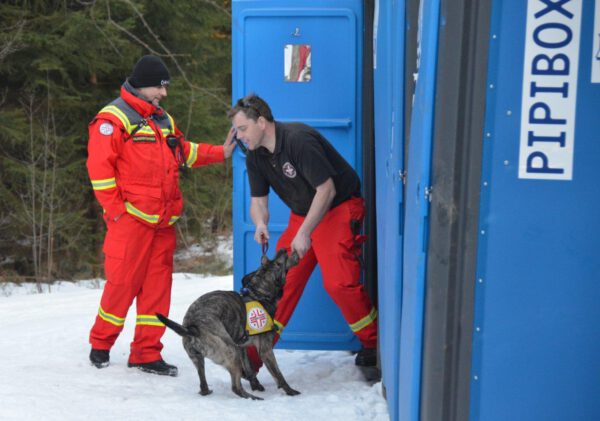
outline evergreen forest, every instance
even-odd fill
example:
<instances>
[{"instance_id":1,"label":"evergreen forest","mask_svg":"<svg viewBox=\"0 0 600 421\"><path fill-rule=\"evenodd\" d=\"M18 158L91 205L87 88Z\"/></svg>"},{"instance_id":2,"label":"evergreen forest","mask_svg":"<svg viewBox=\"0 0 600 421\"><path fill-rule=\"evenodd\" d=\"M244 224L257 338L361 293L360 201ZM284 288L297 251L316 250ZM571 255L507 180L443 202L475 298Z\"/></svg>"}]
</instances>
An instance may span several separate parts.
<instances>
[{"instance_id":1,"label":"evergreen forest","mask_svg":"<svg viewBox=\"0 0 600 421\"><path fill-rule=\"evenodd\" d=\"M102 276L102 243L105 231L101 208L96 202L86 170L88 124L102 107L118 96L120 87L138 59L146 53L161 56L169 68L172 77L168 97L161 103L176 120L189 140L222 145L229 127L226 112L231 102L231 61L230 0L25 0L21 1L3 0L0 4L0 282L71 280ZM185 216L177 223L178 247L183 248L196 243L208 243L231 230L231 165L229 160L225 165L211 165L190 172L181 182L185 203Z\"/></svg>"}]
</instances>

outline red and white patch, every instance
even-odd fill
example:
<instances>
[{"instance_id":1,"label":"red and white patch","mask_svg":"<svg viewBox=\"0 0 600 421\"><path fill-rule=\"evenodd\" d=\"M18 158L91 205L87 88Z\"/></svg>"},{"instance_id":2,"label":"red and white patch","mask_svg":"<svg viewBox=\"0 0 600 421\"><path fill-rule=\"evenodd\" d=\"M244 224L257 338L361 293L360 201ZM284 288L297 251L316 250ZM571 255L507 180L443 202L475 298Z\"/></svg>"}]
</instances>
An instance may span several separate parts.
<instances>
[{"instance_id":1,"label":"red and white patch","mask_svg":"<svg viewBox=\"0 0 600 421\"><path fill-rule=\"evenodd\" d=\"M285 175L290 178L292 178L296 177L297 173L295 168L288 162L284 163L282 168L283 170L284 175Z\"/></svg>"},{"instance_id":2,"label":"red and white patch","mask_svg":"<svg viewBox=\"0 0 600 421\"><path fill-rule=\"evenodd\" d=\"M247 314L247 318L249 326L253 329L258 330L264 328L268 320L266 312L260 307L252 307Z\"/></svg>"},{"instance_id":3,"label":"red and white patch","mask_svg":"<svg viewBox=\"0 0 600 421\"><path fill-rule=\"evenodd\" d=\"M102 135L106 135L107 136L112 134L114 129L113 130L113 125L109 123L102 123L99 127L99 131Z\"/></svg>"}]
</instances>

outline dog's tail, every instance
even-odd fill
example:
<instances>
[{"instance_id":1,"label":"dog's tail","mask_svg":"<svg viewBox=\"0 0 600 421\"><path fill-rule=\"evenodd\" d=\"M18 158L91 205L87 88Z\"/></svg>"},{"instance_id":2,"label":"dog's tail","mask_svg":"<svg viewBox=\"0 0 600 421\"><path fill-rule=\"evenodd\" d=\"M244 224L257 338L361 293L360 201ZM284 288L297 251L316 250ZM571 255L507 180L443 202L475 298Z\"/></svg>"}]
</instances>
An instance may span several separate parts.
<instances>
[{"instance_id":1,"label":"dog's tail","mask_svg":"<svg viewBox=\"0 0 600 421\"><path fill-rule=\"evenodd\" d=\"M174 331L181 336L194 336L192 332L191 332L183 326L177 323L158 313L156 313L157 318L166 326Z\"/></svg>"}]
</instances>

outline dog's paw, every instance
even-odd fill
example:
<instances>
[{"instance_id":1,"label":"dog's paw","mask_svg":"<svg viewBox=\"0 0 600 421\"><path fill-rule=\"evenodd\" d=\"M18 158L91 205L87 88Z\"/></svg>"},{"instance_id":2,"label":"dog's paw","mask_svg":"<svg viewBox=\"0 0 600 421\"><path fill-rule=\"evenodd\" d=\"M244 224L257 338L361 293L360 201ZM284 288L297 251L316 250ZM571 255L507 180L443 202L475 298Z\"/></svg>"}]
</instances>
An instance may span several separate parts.
<instances>
[{"instance_id":1,"label":"dog's paw","mask_svg":"<svg viewBox=\"0 0 600 421\"><path fill-rule=\"evenodd\" d=\"M293 389L290 387L284 389L287 395L292 396L299 395L301 392L298 391Z\"/></svg>"},{"instance_id":2,"label":"dog's paw","mask_svg":"<svg viewBox=\"0 0 600 421\"><path fill-rule=\"evenodd\" d=\"M242 388L238 388L234 386L232 386L232 391L237 395L242 398L248 399L249 398L253 400L263 400L263 399L257 396L251 394L247 392Z\"/></svg>"},{"instance_id":3,"label":"dog's paw","mask_svg":"<svg viewBox=\"0 0 600 421\"><path fill-rule=\"evenodd\" d=\"M200 395L204 396L208 395L212 393L212 390L211 390L207 388L204 390L201 389L199 392Z\"/></svg>"},{"instance_id":4,"label":"dog's paw","mask_svg":"<svg viewBox=\"0 0 600 421\"><path fill-rule=\"evenodd\" d=\"M250 385L252 390L255 391L257 390L261 392L265 391L265 389L259 381L255 378L250 380Z\"/></svg>"}]
</instances>

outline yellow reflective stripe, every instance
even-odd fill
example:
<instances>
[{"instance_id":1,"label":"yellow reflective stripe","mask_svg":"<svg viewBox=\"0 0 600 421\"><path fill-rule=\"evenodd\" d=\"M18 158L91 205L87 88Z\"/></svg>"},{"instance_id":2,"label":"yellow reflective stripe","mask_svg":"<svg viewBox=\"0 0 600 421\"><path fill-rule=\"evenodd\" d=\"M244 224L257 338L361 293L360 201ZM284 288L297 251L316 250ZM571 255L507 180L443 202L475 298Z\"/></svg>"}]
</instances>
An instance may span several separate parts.
<instances>
[{"instance_id":1,"label":"yellow reflective stripe","mask_svg":"<svg viewBox=\"0 0 600 421\"><path fill-rule=\"evenodd\" d=\"M175 126L174 119L170 116L171 115L167 113L167 115L171 124L171 131L174 135L175 133Z\"/></svg>"},{"instance_id":2,"label":"yellow reflective stripe","mask_svg":"<svg viewBox=\"0 0 600 421\"><path fill-rule=\"evenodd\" d=\"M143 135L154 135L155 133L151 127L145 126L145 127L141 129L136 132L136 135L142 134ZM166 135L170 134L172 132L167 128L162 128L160 129L163 134Z\"/></svg>"},{"instance_id":3,"label":"yellow reflective stripe","mask_svg":"<svg viewBox=\"0 0 600 421\"><path fill-rule=\"evenodd\" d=\"M145 128L138 130L136 133L136 135L140 134L153 135L155 134L153 130L150 128Z\"/></svg>"},{"instance_id":4,"label":"yellow reflective stripe","mask_svg":"<svg viewBox=\"0 0 600 421\"><path fill-rule=\"evenodd\" d=\"M169 223L169 225L171 225L175 223L179 218L180 220L180 216L171 216Z\"/></svg>"},{"instance_id":5,"label":"yellow reflective stripe","mask_svg":"<svg viewBox=\"0 0 600 421\"><path fill-rule=\"evenodd\" d=\"M189 141L190 147L189 155L187 159L187 163L188 167L190 167L196 162L197 158L198 150L198 146L196 143L190 142Z\"/></svg>"},{"instance_id":6,"label":"yellow reflective stripe","mask_svg":"<svg viewBox=\"0 0 600 421\"><path fill-rule=\"evenodd\" d=\"M151 215L147 214L136 208L130 203L126 201L125 204L127 212L140 218L150 223L154 224L158 223L159 217L159 215Z\"/></svg>"},{"instance_id":7,"label":"yellow reflective stripe","mask_svg":"<svg viewBox=\"0 0 600 421\"><path fill-rule=\"evenodd\" d=\"M285 326L277 320L274 319L273 321L277 328L278 333L281 335L281 333L283 330Z\"/></svg>"},{"instance_id":8,"label":"yellow reflective stripe","mask_svg":"<svg viewBox=\"0 0 600 421\"><path fill-rule=\"evenodd\" d=\"M372 309L369 314L358 321L350 325L351 330L356 333L357 332L367 326L371 323L376 320L377 316L377 312L375 308L372 308Z\"/></svg>"},{"instance_id":9,"label":"yellow reflective stripe","mask_svg":"<svg viewBox=\"0 0 600 421\"><path fill-rule=\"evenodd\" d=\"M107 179L91 180L93 190L103 190L113 188L117 187L116 186L116 181L114 177L113 178Z\"/></svg>"},{"instance_id":10,"label":"yellow reflective stripe","mask_svg":"<svg viewBox=\"0 0 600 421\"><path fill-rule=\"evenodd\" d=\"M128 119L124 113L117 107L113 105L110 105L105 107L99 112L101 113L105 112L113 115L119 119L123 124L128 133L131 133L132 129L132 127Z\"/></svg>"},{"instance_id":11,"label":"yellow reflective stripe","mask_svg":"<svg viewBox=\"0 0 600 421\"><path fill-rule=\"evenodd\" d=\"M103 307L99 307L98 316L107 322L119 327L124 325L125 319L126 318L121 318L115 315L106 312L101 308Z\"/></svg>"},{"instance_id":12,"label":"yellow reflective stripe","mask_svg":"<svg viewBox=\"0 0 600 421\"><path fill-rule=\"evenodd\" d=\"M138 325L142 325L159 326L161 327L165 325L155 316L151 315L138 315L136 318L136 324Z\"/></svg>"}]
</instances>

